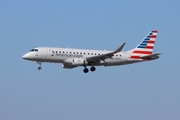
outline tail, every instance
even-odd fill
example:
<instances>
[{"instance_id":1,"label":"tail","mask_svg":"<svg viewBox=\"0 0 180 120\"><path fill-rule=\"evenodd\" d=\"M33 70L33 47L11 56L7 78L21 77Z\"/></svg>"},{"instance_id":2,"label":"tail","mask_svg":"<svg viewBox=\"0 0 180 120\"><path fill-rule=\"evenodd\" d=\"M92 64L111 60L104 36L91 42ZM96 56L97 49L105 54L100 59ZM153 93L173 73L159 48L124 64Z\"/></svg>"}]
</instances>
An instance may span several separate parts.
<instances>
[{"instance_id":1,"label":"tail","mask_svg":"<svg viewBox=\"0 0 180 120\"><path fill-rule=\"evenodd\" d=\"M151 55L153 51L155 42L156 40L157 35L158 31L156 30L152 30L154 31L150 31L148 35L147 33L147 35L139 44L136 48L132 50L132 54L131 54L130 58L136 59L140 59L141 57L142 56Z\"/></svg>"}]
</instances>

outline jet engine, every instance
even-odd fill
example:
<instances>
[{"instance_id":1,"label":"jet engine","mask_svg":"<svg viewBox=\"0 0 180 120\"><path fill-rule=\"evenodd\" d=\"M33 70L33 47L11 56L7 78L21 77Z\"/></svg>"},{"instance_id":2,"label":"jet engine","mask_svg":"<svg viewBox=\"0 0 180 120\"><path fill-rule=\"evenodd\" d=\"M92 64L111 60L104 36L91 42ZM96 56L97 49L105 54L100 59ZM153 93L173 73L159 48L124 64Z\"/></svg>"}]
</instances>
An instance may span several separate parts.
<instances>
[{"instance_id":1,"label":"jet engine","mask_svg":"<svg viewBox=\"0 0 180 120\"><path fill-rule=\"evenodd\" d=\"M87 65L88 63L85 59L81 58L72 58L64 60L63 65L65 66L69 66L67 67L71 66L74 67Z\"/></svg>"}]
</instances>

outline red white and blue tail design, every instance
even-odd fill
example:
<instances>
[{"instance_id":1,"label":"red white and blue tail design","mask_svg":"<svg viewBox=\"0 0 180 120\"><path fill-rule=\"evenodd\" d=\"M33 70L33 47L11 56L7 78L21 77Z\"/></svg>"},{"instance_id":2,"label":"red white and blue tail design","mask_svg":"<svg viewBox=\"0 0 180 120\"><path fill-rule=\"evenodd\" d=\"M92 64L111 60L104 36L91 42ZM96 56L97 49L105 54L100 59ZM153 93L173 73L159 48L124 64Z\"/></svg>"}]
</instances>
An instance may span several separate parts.
<instances>
[{"instance_id":1,"label":"red white and blue tail design","mask_svg":"<svg viewBox=\"0 0 180 120\"><path fill-rule=\"evenodd\" d=\"M151 55L153 51L154 46L156 39L158 31L156 30L151 31L148 35L147 33L147 35L139 44L132 52L131 56L130 57L130 58L135 59L141 59L141 56Z\"/></svg>"}]
</instances>

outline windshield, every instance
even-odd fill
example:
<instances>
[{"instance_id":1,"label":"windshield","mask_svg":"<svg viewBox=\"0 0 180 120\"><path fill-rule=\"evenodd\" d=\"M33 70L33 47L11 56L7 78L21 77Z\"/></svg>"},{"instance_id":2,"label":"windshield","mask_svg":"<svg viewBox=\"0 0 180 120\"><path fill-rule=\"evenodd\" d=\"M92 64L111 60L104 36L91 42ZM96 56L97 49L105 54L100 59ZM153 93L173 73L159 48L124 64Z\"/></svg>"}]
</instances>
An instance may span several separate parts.
<instances>
[{"instance_id":1,"label":"windshield","mask_svg":"<svg viewBox=\"0 0 180 120\"><path fill-rule=\"evenodd\" d=\"M30 50L31 52L35 51L38 52L38 49L34 49Z\"/></svg>"}]
</instances>

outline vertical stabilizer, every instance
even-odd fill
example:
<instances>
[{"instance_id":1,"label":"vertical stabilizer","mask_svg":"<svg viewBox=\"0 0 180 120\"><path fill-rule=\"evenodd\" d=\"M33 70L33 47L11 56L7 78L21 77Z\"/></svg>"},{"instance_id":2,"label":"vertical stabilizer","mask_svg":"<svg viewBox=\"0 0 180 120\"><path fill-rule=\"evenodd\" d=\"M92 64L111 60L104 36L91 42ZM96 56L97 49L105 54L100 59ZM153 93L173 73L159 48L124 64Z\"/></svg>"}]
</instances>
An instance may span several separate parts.
<instances>
[{"instance_id":1,"label":"vertical stabilizer","mask_svg":"<svg viewBox=\"0 0 180 120\"><path fill-rule=\"evenodd\" d=\"M147 35L139 44L133 51L130 57L131 58L135 59L139 59L141 57L139 56L151 55L153 51L155 42L156 40L157 35L158 31L156 30L152 30L154 31L150 31Z\"/></svg>"}]
</instances>

